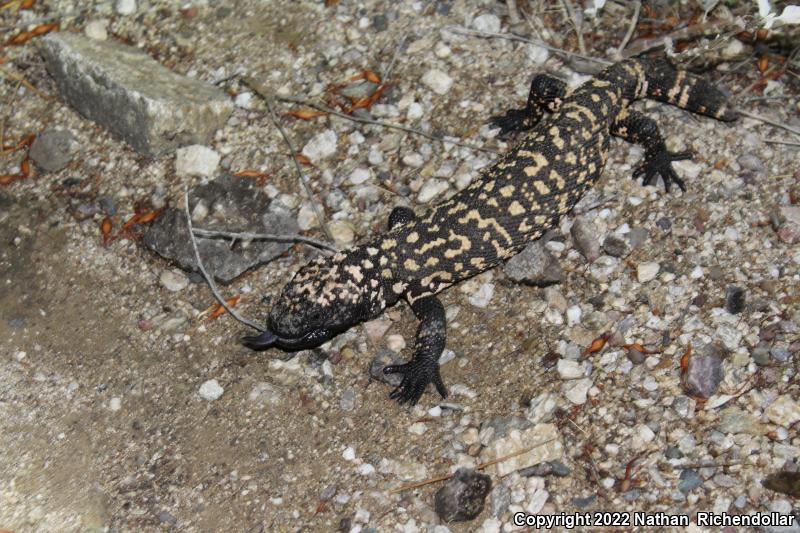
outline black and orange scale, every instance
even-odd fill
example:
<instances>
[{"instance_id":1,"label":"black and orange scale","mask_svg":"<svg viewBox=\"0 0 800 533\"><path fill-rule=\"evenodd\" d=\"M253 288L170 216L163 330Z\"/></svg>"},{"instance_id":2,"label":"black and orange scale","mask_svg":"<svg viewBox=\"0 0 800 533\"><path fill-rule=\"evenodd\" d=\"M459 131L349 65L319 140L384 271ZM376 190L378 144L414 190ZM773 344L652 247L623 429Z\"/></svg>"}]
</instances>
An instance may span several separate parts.
<instances>
[{"instance_id":1,"label":"black and orange scale","mask_svg":"<svg viewBox=\"0 0 800 533\"><path fill-rule=\"evenodd\" d=\"M403 298L409 303L419 322L413 358L406 364L385 366L385 374L401 374L401 384L389 395L401 402L416 403L431 382L443 398L447 394L437 364L446 340L446 316L437 294L451 285L490 269L519 252L526 244L540 237L566 215L600 176L606 162L612 135L644 146L644 162L634 171L634 178L642 175L647 186L660 176L668 192L672 183L685 191L685 185L672 168L672 161L689 158L689 154L669 152L654 120L628 107L637 99L650 98L723 121L734 121L738 115L728 107L724 94L704 80L677 68L664 59L636 58L614 64L571 92L563 81L542 74L534 77L526 107L493 119L504 133L524 133L515 147L478 175L465 190L419 214L404 206L393 209L386 234L332 256L320 257L303 266L284 288L270 312L265 333L244 340L254 350L275 346L291 351L315 346L360 322L374 317Z\"/></svg>"}]
</instances>

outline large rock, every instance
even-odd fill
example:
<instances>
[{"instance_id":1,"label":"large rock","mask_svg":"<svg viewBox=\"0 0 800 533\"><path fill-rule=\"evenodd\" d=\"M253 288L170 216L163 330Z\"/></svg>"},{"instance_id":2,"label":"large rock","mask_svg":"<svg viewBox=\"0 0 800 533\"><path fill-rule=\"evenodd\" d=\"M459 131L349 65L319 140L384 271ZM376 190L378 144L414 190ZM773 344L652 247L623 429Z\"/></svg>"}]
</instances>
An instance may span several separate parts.
<instances>
[{"instance_id":1,"label":"large rock","mask_svg":"<svg viewBox=\"0 0 800 533\"><path fill-rule=\"evenodd\" d=\"M194 228L221 231L297 235L298 228L295 218L288 212L278 209L274 209L266 195L256 186L253 180L224 175L206 184L197 186L188 194ZM287 250L292 244L262 240L232 243L230 238L208 238L196 236L198 249L206 270L219 281L228 283L247 270L272 260ZM160 255L175 262L183 269L197 271L197 266L193 250L188 235L188 228L183 209L168 208L150 227L144 237L144 244Z\"/></svg>"},{"instance_id":2,"label":"large rock","mask_svg":"<svg viewBox=\"0 0 800 533\"><path fill-rule=\"evenodd\" d=\"M209 144L215 130L223 125L232 111L233 105L224 93L212 85L175 74L137 49L116 43L94 40L78 34L56 33L43 37L41 49L48 70L55 80L62 96L69 104L86 117L104 126L123 139L139 152L148 155L163 154L184 145Z\"/></svg>"}]
</instances>

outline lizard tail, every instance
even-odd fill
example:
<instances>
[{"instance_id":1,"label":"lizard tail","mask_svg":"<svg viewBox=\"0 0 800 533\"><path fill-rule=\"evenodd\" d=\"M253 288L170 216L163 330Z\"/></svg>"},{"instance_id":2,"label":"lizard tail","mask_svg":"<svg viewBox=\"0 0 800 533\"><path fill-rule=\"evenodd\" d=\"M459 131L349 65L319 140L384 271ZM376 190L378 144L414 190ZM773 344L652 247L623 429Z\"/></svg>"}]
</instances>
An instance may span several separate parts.
<instances>
[{"instance_id":1,"label":"lizard tail","mask_svg":"<svg viewBox=\"0 0 800 533\"><path fill-rule=\"evenodd\" d=\"M705 80L685 71L676 69L672 64L665 59L654 59L642 58L638 60L644 74L644 82L639 86L638 97L649 98L665 102L686 110L724 121L733 121L738 118L738 114L730 105L728 96Z\"/></svg>"}]
</instances>

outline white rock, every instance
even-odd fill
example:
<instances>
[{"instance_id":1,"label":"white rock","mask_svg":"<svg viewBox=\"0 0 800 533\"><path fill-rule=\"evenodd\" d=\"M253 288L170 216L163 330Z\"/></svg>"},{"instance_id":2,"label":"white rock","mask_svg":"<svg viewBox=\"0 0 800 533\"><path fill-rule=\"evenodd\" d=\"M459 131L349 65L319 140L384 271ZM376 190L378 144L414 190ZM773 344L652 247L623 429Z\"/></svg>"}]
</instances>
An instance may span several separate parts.
<instances>
[{"instance_id":1,"label":"white rock","mask_svg":"<svg viewBox=\"0 0 800 533\"><path fill-rule=\"evenodd\" d=\"M412 102L409 106L407 112L407 119L411 121L418 120L424 116L424 110L421 104L416 102Z\"/></svg>"},{"instance_id":2,"label":"white rock","mask_svg":"<svg viewBox=\"0 0 800 533\"><path fill-rule=\"evenodd\" d=\"M96 40L103 41L107 40L107 29L108 21L104 19L100 19L98 20L93 20L86 24L84 31L87 37Z\"/></svg>"},{"instance_id":3,"label":"white rock","mask_svg":"<svg viewBox=\"0 0 800 533\"><path fill-rule=\"evenodd\" d=\"M245 109L251 109L252 105L252 92L242 92L237 95L234 101L235 105L240 108Z\"/></svg>"},{"instance_id":4,"label":"white rock","mask_svg":"<svg viewBox=\"0 0 800 533\"><path fill-rule=\"evenodd\" d=\"M224 390L216 379L212 379L203 383L200 387L198 391L199 394L204 400L211 401L215 400L221 397L224 391Z\"/></svg>"},{"instance_id":5,"label":"white rock","mask_svg":"<svg viewBox=\"0 0 800 533\"><path fill-rule=\"evenodd\" d=\"M371 178L371 173L369 169L361 167L354 169L349 178L349 180L352 184L357 185L361 184L365 182Z\"/></svg>"},{"instance_id":6,"label":"white rock","mask_svg":"<svg viewBox=\"0 0 800 533\"><path fill-rule=\"evenodd\" d=\"M645 424L639 424L635 429L635 433L632 438L632 445L634 450L643 450L648 443L652 442L655 437L655 433Z\"/></svg>"},{"instance_id":7,"label":"white rock","mask_svg":"<svg viewBox=\"0 0 800 533\"><path fill-rule=\"evenodd\" d=\"M172 292L177 292L182 290L188 286L189 280L187 276L182 272L178 270L170 269L172 270L164 270L161 274L159 279L162 285L168 290Z\"/></svg>"},{"instance_id":8,"label":"white rock","mask_svg":"<svg viewBox=\"0 0 800 533\"><path fill-rule=\"evenodd\" d=\"M789 427L800 419L800 403L794 400L788 395L781 395L765 409L765 416L774 424L781 426Z\"/></svg>"},{"instance_id":9,"label":"white rock","mask_svg":"<svg viewBox=\"0 0 800 533\"><path fill-rule=\"evenodd\" d=\"M660 264L655 262L644 262L637 265L637 278L640 283L644 283L653 280L657 275L660 269Z\"/></svg>"},{"instance_id":10,"label":"white rock","mask_svg":"<svg viewBox=\"0 0 800 533\"><path fill-rule=\"evenodd\" d=\"M344 451L343 450L342 457L347 461L352 461L354 460L356 456L355 451L353 447L348 446Z\"/></svg>"},{"instance_id":11,"label":"white rock","mask_svg":"<svg viewBox=\"0 0 800 533\"><path fill-rule=\"evenodd\" d=\"M529 44L527 48L527 54L529 61L536 65L541 65L545 63L549 56L549 51L545 48L541 46L534 44Z\"/></svg>"},{"instance_id":12,"label":"white rock","mask_svg":"<svg viewBox=\"0 0 800 533\"><path fill-rule=\"evenodd\" d=\"M299 229L305 231L317 226L319 222L316 216L316 214L313 208L310 204L306 203L300 207L297 218Z\"/></svg>"},{"instance_id":13,"label":"white rock","mask_svg":"<svg viewBox=\"0 0 800 533\"><path fill-rule=\"evenodd\" d=\"M422 155L417 152L411 152L402 156L402 161L404 165L414 168L420 168L424 163L424 159Z\"/></svg>"},{"instance_id":14,"label":"white rock","mask_svg":"<svg viewBox=\"0 0 800 533\"><path fill-rule=\"evenodd\" d=\"M193 145L180 148L176 151L175 171L178 176L190 176L211 177L216 171L220 161L220 155L214 150L208 147L201 145Z\"/></svg>"},{"instance_id":15,"label":"white rock","mask_svg":"<svg viewBox=\"0 0 800 533\"><path fill-rule=\"evenodd\" d=\"M377 341L382 338L391 325L389 320L380 318L363 323L363 325L367 335L373 342Z\"/></svg>"},{"instance_id":16,"label":"white rock","mask_svg":"<svg viewBox=\"0 0 800 533\"><path fill-rule=\"evenodd\" d=\"M408 428L408 432L416 435L420 435L424 434L427 430L427 425L422 422L418 422L411 424Z\"/></svg>"},{"instance_id":17,"label":"white rock","mask_svg":"<svg viewBox=\"0 0 800 533\"><path fill-rule=\"evenodd\" d=\"M492 283L483 283L476 292L469 296L468 300L470 304L481 309L487 307L493 295L495 285Z\"/></svg>"},{"instance_id":18,"label":"white rock","mask_svg":"<svg viewBox=\"0 0 800 533\"><path fill-rule=\"evenodd\" d=\"M364 476L368 476L374 474L375 470L374 466L368 463L362 463L357 467L357 471L360 475Z\"/></svg>"},{"instance_id":19,"label":"white rock","mask_svg":"<svg viewBox=\"0 0 800 533\"><path fill-rule=\"evenodd\" d=\"M500 18L492 14L484 14L475 18L472 24L475 29L482 32L495 33L499 33L501 26Z\"/></svg>"},{"instance_id":20,"label":"white rock","mask_svg":"<svg viewBox=\"0 0 800 533\"><path fill-rule=\"evenodd\" d=\"M108 407L110 411L115 412L119 411L121 408L121 399L118 397L112 397L109 402L109 403Z\"/></svg>"},{"instance_id":21,"label":"white rock","mask_svg":"<svg viewBox=\"0 0 800 533\"><path fill-rule=\"evenodd\" d=\"M704 273L703 269L699 266L695 266L691 272L689 276L693 279L699 279L703 277Z\"/></svg>"},{"instance_id":22,"label":"white rock","mask_svg":"<svg viewBox=\"0 0 800 533\"><path fill-rule=\"evenodd\" d=\"M406 347L406 343L402 335L398 334L394 334L387 336L386 340L388 348L394 352L398 353Z\"/></svg>"},{"instance_id":23,"label":"white rock","mask_svg":"<svg viewBox=\"0 0 800 533\"><path fill-rule=\"evenodd\" d=\"M446 181L436 179L432 179L425 182L425 183L420 190L417 198L419 203L426 203L445 191L450 187Z\"/></svg>"},{"instance_id":24,"label":"white rock","mask_svg":"<svg viewBox=\"0 0 800 533\"><path fill-rule=\"evenodd\" d=\"M302 154L309 158L310 161L315 164L334 155L337 149L337 135L333 130L328 129L312 137L302 150Z\"/></svg>"},{"instance_id":25,"label":"white rock","mask_svg":"<svg viewBox=\"0 0 800 533\"><path fill-rule=\"evenodd\" d=\"M585 378L574 381L571 381L563 384L562 389L567 399L574 404L581 405L586 402L588 392L592 385L592 380L589 378Z\"/></svg>"},{"instance_id":26,"label":"white rock","mask_svg":"<svg viewBox=\"0 0 800 533\"><path fill-rule=\"evenodd\" d=\"M117 0L115 7L116 12L121 15L131 15L136 13L137 7L135 0Z\"/></svg>"},{"instance_id":27,"label":"white rock","mask_svg":"<svg viewBox=\"0 0 800 533\"><path fill-rule=\"evenodd\" d=\"M335 220L327 224L336 244L340 247L344 248L352 244L355 239L355 231L352 223L347 220Z\"/></svg>"},{"instance_id":28,"label":"white rock","mask_svg":"<svg viewBox=\"0 0 800 533\"><path fill-rule=\"evenodd\" d=\"M728 45L724 47L721 53L723 58L728 60L736 58L741 55L744 50L744 45L740 40L736 39L731 39Z\"/></svg>"},{"instance_id":29,"label":"white rock","mask_svg":"<svg viewBox=\"0 0 800 533\"><path fill-rule=\"evenodd\" d=\"M453 79L446 73L437 69L431 69L424 74L422 78L422 83L427 86L437 94L442 95L447 94L453 83Z\"/></svg>"},{"instance_id":30,"label":"white rock","mask_svg":"<svg viewBox=\"0 0 800 533\"><path fill-rule=\"evenodd\" d=\"M559 359L557 363L557 370L561 378L566 380L577 379L585 376L586 369L585 364L575 361L567 359Z\"/></svg>"},{"instance_id":31,"label":"white rock","mask_svg":"<svg viewBox=\"0 0 800 533\"><path fill-rule=\"evenodd\" d=\"M579 324L581 319L582 313L581 308L577 305L569 307L566 311L567 321L568 326L574 326Z\"/></svg>"}]
</instances>

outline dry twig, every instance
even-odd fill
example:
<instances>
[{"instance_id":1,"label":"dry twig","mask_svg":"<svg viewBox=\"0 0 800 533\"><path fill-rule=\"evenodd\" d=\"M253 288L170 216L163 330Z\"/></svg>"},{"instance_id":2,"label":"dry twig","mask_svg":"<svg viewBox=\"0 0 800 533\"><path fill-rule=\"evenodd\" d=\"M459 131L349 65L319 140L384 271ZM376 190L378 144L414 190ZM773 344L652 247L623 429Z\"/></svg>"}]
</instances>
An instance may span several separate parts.
<instances>
[{"instance_id":1,"label":"dry twig","mask_svg":"<svg viewBox=\"0 0 800 533\"><path fill-rule=\"evenodd\" d=\"M233 318L240 322L261 332L266 331L263 327L239 315L226 301L218 290L212 278L205 268L200 256L199 251L192 226L192 220L189 205L188 187L184 192L185 214L189 231L189 236L198 268L204 277L210 289L217 300Z\"/></svg>"},{"instance_id":2,"label":"dry twig","mask_svg":"<svg viewBox=\"0 0 800 533\"><path fill-rule=\"evenodd\" d=\"M749 118L783 129L792 133L796 135L800 136L800 130L799 130L787 125L759 115L742 110L737 110L740 114Z\"/></svg>"},{"instance_id":3,"label":"dry twig","mask_svg":"<svg viewBox=\"0 0 800 533\"><path fill-rule=\"evenodd\" d=\"M338 252L337 248L323 241L298 235L268 234L244 232L233 232L214 230L209 230L198 228L193 228L193 234L209 238L218 237L222 237L237 240L249 241L254 240L263 240L279 242L289 242L305 244L333 252Z\"/></svg>"},{"instance_id":4,"label":"dry twig","mask_svg":"<svg viewBox=\"0 0 800 533\"><path fill-rule=\"evenodd\" d=\"M618 59L622 57L622 53L625 48L631 39L637 25L640 13L641 7L641 0L636 0L634 8L634 13L630 24L625 36L616 51L615 55Z\"/></svg>"},{"instance_id":5,"label":"dry twig","mask_svg":"<svg viewBox=\"0 0 800 533\"><path fill-rule=\"evenodd\" d=\"M315 197L302 170L298 161L298 154L285 131L274 112L270 99L261 93L258 93L263 99L267 107L270 118L273 123L279 131L282 137L289 149L291 157L299 177L301 183L308 197L320 226L330 241L334 241L323 215L315 199Z\"/></svg>"},{"instance_id":6,"label":"dry twig","mask_svg":"<svg viewBox=\"0 0 800 533\"><path fill-rule=\"evenodd\" d=\"M573 27L577 37L579 48L582 54L586 54L586 49L582 33L582 26L576 17L574 11L573 7L570 0L561 0L562 4L563 5Z\"/></svg>"}]
</instances>

